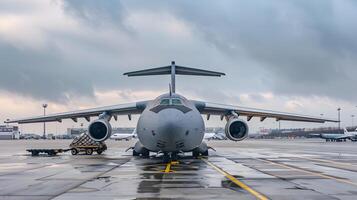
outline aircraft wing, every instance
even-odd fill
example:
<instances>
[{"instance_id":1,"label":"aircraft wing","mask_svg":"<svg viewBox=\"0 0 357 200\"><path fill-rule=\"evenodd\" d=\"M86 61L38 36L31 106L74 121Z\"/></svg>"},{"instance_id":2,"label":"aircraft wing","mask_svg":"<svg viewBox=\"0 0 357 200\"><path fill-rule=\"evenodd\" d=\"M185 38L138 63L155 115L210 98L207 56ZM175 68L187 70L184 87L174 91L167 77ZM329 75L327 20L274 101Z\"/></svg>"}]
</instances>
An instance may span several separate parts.
<instances>
[{"instance_id":1,"label":"aircraft wing","mask_svg":"<svg viewBox=\"0 0 357 200\"><path fill-rule=\"evenodd\" d=\"M198 101L193 101L196 106L201 113L201 114L214 115L219 115L224 116L231 115L231 112L235 112L240 116L247 116L247 121L250 121L254 117L259 117L261 122L268 118L275 118L278 122L279 120L290 121L313 122L319 123L330 122L338 122L338 120L318 117L311 116L291 113L268 110L258 109L245 107L228 105Z\"/></svg>"},{"instance_id":2,"label":"aircraft wing","mask_svg":"<svg viewBox=\"0 0 357 200\"><path fill-rule=\"evenodd\" d=\"M144 110L146 106L149 101L144 101L140 102L124 104L121 104L96 108L80 110L68 112L54 114L50 114L45 116L40 116L20 119L8 120L4 123L17 123L22 124L27 123L50 122L56 121L60 122L64 119L71 119L76 122L78 118L84 118L88 121L90 121L90 117L98 116L103 113L106 112L116 118L117 115L123 115L140 114Z\"/></svg>"}]
</instances>

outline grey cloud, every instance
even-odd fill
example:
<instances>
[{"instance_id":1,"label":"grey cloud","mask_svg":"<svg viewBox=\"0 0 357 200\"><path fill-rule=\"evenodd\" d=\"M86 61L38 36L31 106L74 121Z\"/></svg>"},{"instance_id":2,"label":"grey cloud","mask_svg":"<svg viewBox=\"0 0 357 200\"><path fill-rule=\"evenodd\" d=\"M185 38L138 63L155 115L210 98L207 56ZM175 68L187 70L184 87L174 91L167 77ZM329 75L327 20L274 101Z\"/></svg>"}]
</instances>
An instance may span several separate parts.
<instances>
[{"instance_id":1,"label":"grey cloud","mask_svg":"<svg viewBox=\"0 0 357 200\"><path fill-rule=\"evenodd\" d=\"M260 63L256 73L246 76L260 76L262 71L268 74L270 79L265 84L275 92L286 95L318 95L351 100L357 100L357 94L346 91L354 91L355 77L350 75L357 73L355 65L357 50L357 8L355 2L351 1L283 1L279 0L269 1L213 1L205 2L204 7L199 2L195 4L188 1L180 1L173 5L165 5L165 9L170 9L179 17L192 24L207 40L232 58L238 60L245 56Z\"/></svg>"},{"instance_id":2,"label":"grey cloud","mask_svg":"<svg viewBox=\"0 0 357 200\"><path fill-rule=\"evenodd\" d=\"M99 31L115 27L114 31L126 31L126 44L97 37L92 35L70 34L54 30L46 32L49 41L55 41L51 46L41 51L35 51L28 49L18 49L0 39L0 60L2 72L0 76L0 89L12 91L37 98L66 102L70 95L93 96L94 88L116 89L129 87L134 90L152 88L167 89L168 77L148 77L128 79L121 76L122 72L138 69L164 65L170 61L179 58L177 63L197 67L214 64L212 69L227 72L227 77L221 80L188 78L178 78L179 91L192 92L197 91L197 95L215 100L226 98L239 102L239 92L251 93L269 91L283 95L313 95L324 96L351 101L357 100L357 95L354 91L357 55L357 7L354 1L303 0L299 1L274 0L240 1L231 0L213 1L176 1L168 3L167 1L125 1L65 0L63 6L65 13L74 18L85 27ZM202 40L201 46L193 47L197 44L180 45L183 41L168 41L152 33L138 33L125 22L127 15L138 10L169 14L189 25L195 40ZM70 44L66 57L56 45L56 43ZM221 56L208 51L213 46ZM227 91L234 91L233 96L226 95ZM258 96L251 96L258 101L263 100ZM197 47L197 52L191 50Z\"/></svg>"},{"instance_id":3,"label":"grey cloud","mask_svg":"<svg viewBox=\"0 0 357 200\"><path fill-rule=\"evenodd\" d=\"M1 68L0 89L4 89L9 91L18 93L26 96L30 96L37 99L51 100L52 101L65 103L70 95L76 95L93 96L93 89L90 80L85 82L79 78L82 74L81 71L71 67L58 56L54 49L50 52L41 53L34 51L23 51L0 42L0 64Z\"/></svg>"},{"instance_id":4,"label":"grey cloud","mask_svg":"<svg viewBox=\"0 0 357 200\"><path fill-rule=\"evenodd\" d=\"M108 0L104 1L90 0L64 0L64 5L63 7L65 11L74 16L93 26L97 27L102 25L106 23L110 23L113 25L117 25L122 26L122 19L126 16L126 11L121 2L121 0Z\"/></svg>"}]
</instances>

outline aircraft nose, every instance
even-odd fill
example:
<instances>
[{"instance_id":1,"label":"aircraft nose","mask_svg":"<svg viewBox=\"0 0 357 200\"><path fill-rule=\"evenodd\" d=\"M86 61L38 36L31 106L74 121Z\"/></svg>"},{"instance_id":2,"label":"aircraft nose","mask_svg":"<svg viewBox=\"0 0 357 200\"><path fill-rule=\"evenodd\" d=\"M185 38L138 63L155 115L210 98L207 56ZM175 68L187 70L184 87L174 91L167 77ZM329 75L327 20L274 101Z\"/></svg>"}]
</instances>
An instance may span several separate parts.
<instances>
[{"instance_id":1,"label":"aircraft nose","mask_svg":"<svg viewBox=\"0 0 357 200\"><path fill-rule=\"evenodd\" d=\"M161 142L165 144L166 147L174 147L183 140L184 140L185 134L188 130L189 126L187 117L185 119L184 113L178 110L174 109L165 109L160 112L159 115L162 115L158 118L161 121L159 126L157 130L158 137Z\"/></svg>"},{"instance_id":2,"label":"aircraft nose","mask_svg":"<svg viewBox=\"0 0 357 200\"><path fill-rule=\"evenodd\" d=\"M166 133L170 135L173 135L168 133L172 132L177 132L181 130L186 120L184 116L183 112L180 111L175 109L164 109L166 110L162 110L159 114L160 115L159 118L161 120L159 128L159 131L163 133Z\"/></svg>"}]
</instances>

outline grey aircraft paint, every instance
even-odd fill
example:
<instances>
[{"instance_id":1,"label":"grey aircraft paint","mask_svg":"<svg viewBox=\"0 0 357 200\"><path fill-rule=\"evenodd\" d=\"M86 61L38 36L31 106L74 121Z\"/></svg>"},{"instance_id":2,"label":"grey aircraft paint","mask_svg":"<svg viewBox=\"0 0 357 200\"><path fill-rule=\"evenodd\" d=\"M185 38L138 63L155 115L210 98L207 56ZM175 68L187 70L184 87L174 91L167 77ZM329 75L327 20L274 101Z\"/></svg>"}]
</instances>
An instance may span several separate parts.
<instances>
[{"instance_id":1,"label":"grey aircraft paint","mask_svg":"<svg viewBox=\"0 0 357 200\"><path fill-rule=\"evenodd\" d=\"M143 146L151 151L160 152L158 151L167 152L178 152L182 151L184 152L191 151L202 143L204 135L205 128L203 119L200 113L192 102L188 100L184 97L178 94L165 94L158 97L148 105L142 113L137 124L137 132L139 140ZM169 105L161 105L164 100L169 100ZM175 101L180 104L174 105ZM159 109L156 107L162 107Z\"/></svg>"}]
</instances>

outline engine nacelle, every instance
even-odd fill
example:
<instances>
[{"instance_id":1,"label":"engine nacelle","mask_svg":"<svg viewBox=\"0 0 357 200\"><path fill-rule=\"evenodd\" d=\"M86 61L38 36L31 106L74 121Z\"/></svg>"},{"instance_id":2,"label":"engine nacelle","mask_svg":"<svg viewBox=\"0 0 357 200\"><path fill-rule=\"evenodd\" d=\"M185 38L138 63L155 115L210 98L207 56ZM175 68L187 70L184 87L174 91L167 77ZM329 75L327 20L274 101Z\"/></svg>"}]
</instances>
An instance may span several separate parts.
<instances>
[{"instance_id":1,"label":"engine nacelle","mask_svg":"<svg viewBox=\"0 0 357 200\"><path fill-rule=\"evenodd\" d=\"M225 127L225 133L227 138L234 141L240 141L245 139L248 135L249 130L248 126L246 122L240 119L233 117L231 117L228 121Z\"/></svg>"},{"instance_id":2,"label":"engine nacelle","mask_svg":"<svg viewBox=\"0 0 357 200\"><path fill-rule=\"evenodd\" d=\"M94 121L89 125L88 130L88 134L92 140L100 142L103 141L109 138L110 137L112 132L112 128L108 120L104 119L99 119Z\"/></svg>"}]
</instances>

